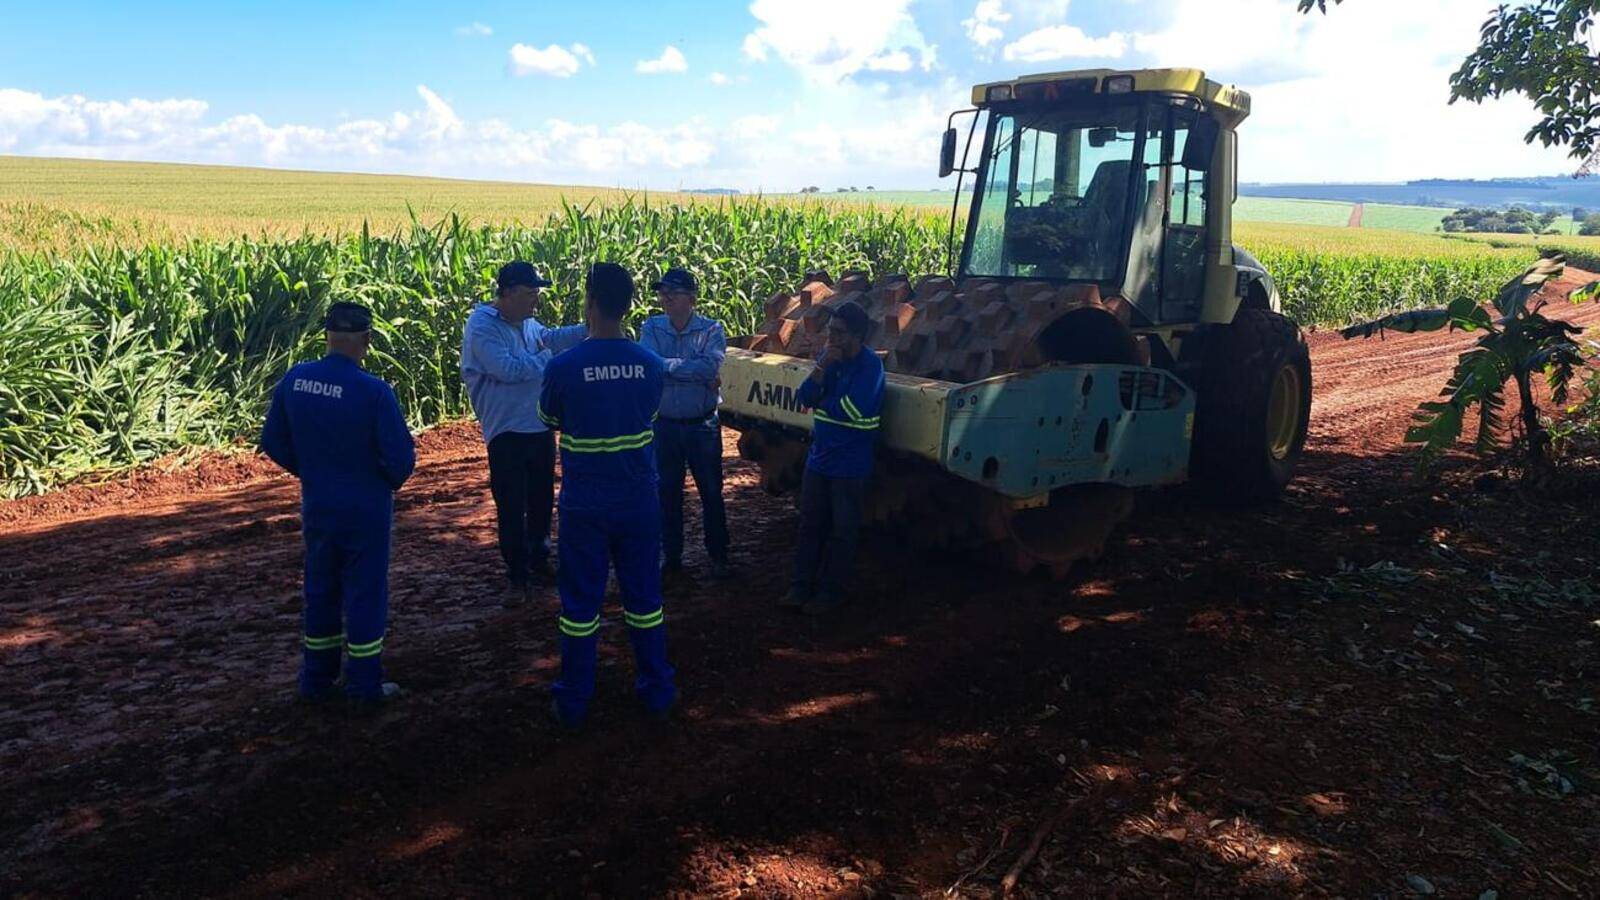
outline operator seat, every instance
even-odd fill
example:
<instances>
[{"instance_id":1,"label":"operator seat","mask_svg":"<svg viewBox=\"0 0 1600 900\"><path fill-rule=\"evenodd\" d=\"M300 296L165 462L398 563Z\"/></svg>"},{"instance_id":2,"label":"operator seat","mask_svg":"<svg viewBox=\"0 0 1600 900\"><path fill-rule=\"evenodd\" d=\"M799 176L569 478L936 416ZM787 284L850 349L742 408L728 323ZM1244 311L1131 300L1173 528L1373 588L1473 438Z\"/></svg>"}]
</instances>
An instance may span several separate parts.
<instances>
[{"instance_id":1,"label":"operator seat","mask_svg":"<svg viewBox=\"0 0 1600 900\"><path fill-rule=\"evenodd\" d=\"M1084 197L1084 207L1088 214L1087 222L1092 230L1095 241L1102 246L1114 246L1121 232L1126 213L1132 163L1128 160L1103 161L1096 169Z\"/></svg>"}]
</instances>

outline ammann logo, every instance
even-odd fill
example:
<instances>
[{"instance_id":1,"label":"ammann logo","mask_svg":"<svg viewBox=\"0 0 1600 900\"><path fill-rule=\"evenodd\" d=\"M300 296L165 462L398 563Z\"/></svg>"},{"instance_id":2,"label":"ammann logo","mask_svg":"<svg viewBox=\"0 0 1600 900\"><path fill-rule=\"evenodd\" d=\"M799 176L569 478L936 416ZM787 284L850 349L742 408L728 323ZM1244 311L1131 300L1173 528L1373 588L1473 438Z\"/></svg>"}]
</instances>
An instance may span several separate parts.
<instances>
[{"instance_id":1,"label":"ammann logo","mask_svg":"<svg viewBox=\"0 0 1600 900\"><path fill-rule=\"evenodd\" d=\"M767 382L753 381L747 395L747 402L754 403L767 407L774 407L793 412L799 412L806 408L800 404L794 388L786 385Z\"/></svg>"}]
</instances>

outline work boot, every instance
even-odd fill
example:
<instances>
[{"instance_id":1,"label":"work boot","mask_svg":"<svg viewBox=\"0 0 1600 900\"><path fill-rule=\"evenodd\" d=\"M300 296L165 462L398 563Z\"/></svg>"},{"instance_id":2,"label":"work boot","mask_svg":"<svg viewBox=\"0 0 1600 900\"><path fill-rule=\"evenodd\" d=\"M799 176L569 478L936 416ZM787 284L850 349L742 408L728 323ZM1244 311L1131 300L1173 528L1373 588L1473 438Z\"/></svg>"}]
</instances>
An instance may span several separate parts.
<instances>
[{"instance_id":1,"label":"work boot","mask_svg":"<svg viewBox=\"0 0 1600 900\"><path fill-rule=\"evenodd\" d=\"M810 593L799 587L791 587L789 591L779 598L776 605L781 609L788 610L802 610L812 598Z\"/></svg>"},{"instance_id":2,"label":"work boot","mask_svg":"<svg viewBox=\"0 0 1600 900\"><path fill-rule=\"evenodd\" d=\"M350 714L357 716L365 716L375 714L391 703L396 701L403 696L403 691L397 683L391 682L382 682L377 697L363 698L350 697L347 702Z\"/></svg>"},{"instance_id":3,"label":"work boot","mask_svg":"<svg viewBox=\"0 0 1600 900\"><path fill-rule=\"evenodd\" d=\"M801 611L808 616L821 616L832 612L844 604L843 599L837 595L826 593L821 593L804 604Z\"/></svg>"}]
</instances>

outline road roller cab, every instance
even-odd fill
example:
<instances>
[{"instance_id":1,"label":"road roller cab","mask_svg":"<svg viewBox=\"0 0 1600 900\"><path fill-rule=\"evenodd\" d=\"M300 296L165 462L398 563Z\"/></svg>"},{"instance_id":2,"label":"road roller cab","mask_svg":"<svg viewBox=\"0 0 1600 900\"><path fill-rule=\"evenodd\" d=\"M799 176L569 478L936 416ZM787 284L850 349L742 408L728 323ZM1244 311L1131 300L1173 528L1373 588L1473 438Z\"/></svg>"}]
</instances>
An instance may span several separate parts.
<instances>
[{"instance_id":1,"label":"road roller cab","mask_svg":"<svg viewBox=\"0 0 1600 900\"><path fill-rule=\"evenodd\" d=\"M1249 94L1209 80L1194 68L1129 71L1095 70L1035 75L973 87L973 108L953 113L941 150L940 173L959 172L958 201L969 200L957 268L959 276L1094 284L1101 295L1127 307L1129 326L1169 342L1175 327L1207 323L1229 324L1242 303L1278 312L1277 294L1264 268L1231 244L1231 210L1237 187L1237 127L1250 114Z\"/></svg>"}]
</instances>

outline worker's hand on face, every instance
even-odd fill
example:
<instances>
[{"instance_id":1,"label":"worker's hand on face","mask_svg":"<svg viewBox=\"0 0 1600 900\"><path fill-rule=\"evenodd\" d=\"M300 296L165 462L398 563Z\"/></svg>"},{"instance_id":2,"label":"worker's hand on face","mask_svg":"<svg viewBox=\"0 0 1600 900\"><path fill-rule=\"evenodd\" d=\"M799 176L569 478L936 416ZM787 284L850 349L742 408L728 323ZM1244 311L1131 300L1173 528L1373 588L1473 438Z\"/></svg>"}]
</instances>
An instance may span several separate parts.
<instances>
[{"instance_id":1,"label":"worker's hand on face","mask_svg":"<svg viewBox=\"0 0 1600 900\"><path fill-rule=\"evenodd\" d=\"M816 365L810 375L810 379L822 383L826 377L827 370L842 358L838 348L829 345L818 359Z\"/></svg>"}]
</instances>

